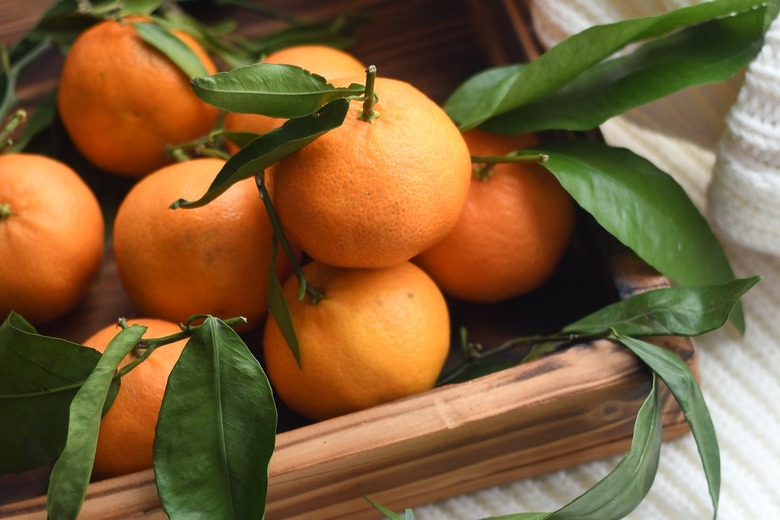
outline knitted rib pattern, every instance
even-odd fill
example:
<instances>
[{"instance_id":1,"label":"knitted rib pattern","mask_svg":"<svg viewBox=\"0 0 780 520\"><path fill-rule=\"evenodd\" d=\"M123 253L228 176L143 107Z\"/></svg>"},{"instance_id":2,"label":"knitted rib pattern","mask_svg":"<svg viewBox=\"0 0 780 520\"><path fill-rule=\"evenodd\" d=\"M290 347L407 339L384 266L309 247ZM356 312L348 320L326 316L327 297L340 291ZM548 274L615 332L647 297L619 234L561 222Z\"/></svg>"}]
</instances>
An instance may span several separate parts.
<instances>
[{"instance_id":1,"label":"knitted rib pattern","mask_svg":"<svg viewBox=\"0 0 780 520\"><path fill-rule=\"evenodd\" d=\"M708 192L710 213L720 233L739 244L772 254L780 254L780 144L780 19L773 21L766 36L765 43L756 59L749 65L737 100L727 116L727 124L719 146L711 184Z\"/></svg>"}]
</instances>

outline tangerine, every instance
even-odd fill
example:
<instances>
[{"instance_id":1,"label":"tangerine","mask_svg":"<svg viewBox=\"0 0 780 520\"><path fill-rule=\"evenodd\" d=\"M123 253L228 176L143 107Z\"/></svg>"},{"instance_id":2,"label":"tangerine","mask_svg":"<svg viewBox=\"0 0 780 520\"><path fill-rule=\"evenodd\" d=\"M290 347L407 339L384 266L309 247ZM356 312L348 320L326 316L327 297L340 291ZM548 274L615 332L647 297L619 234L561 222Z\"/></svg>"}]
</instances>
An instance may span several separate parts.
<instances>
[{"instance_id":1,"label":"tangerine","mask_svg":"<svg viewBox=\"0 0 780 520\"><path fill-rule=\"evenodd\" d=\"M344 124L276 163L269 170L273 183L272 198L283 225L295 243L316 260L335 266L370 268L391 266L408 260L442 239L456 223L468 191L471 168L470 156L462 135L447 115L436 103L409 83L377 77L375 85L379 100L374 109L379 116L368 122L361 115L363 107L360 101L352 101ZM366 82L363 78L344 80L348 83Z\"/></svg>"},{"instance_id":2,"label":"tangerine","mask_svg":"<svg viewBox=\"0 0 780 520\"><path fill-rule=\"evenodd\" d=\"M178 198L197 199L205 192L226 161L214 158L200 158L163 167L137 182L120 204L114 225L113 237L118 273L123 287L133 303L145 315L181 323L194 314L210 314L224 319L240 316L246 317L251 326L259 323L264 316L267 304L268 273L272 252L272 227L252 179L246 179L233 185L217 199L200 208L171 210L169 206ZM280 276L285 277L290 270L284 254L279 254L276 267Z\"/></svg>"},{"instance_id":3,"label":"tangerine","mask_svg":"<svg viewBox=\"0 0 780 520\"><path fill-rule=\"evenodd\" d=\"M166 146L190 141L210 131L218 114L218 110L202 101L191 91L188 77L169 59L141 39L131 22L141 20L136 16L119 21L108 20L95 24L77 37L65 58L58 88L57 107L64 126L79 151L95 166L113 173L138 178L171 161L165 156ZM209 73L217 72L215 65L195 40L185 33L174 31L175 35L196 53Z\"/></svg>"},{"instance_id":4,"label":"tangerine","mask_svg":"<svg viewBox=\"0 0 780 520\"><path fill-rule=\"evenodd\" d=\"M44 323L62 315L76 305L98 273L103 259L105 232L104 220L97 198L79 175L67 165L46 156L22 153L0 155L0 252L0 319L4 319L12 309L34 324Z\"/></svg>"},{"instance_id":5,"label":"tangerine","mask_svg":"<svg viewBox=\"0 0 780 520\"><path fill-rule=\"evenodd\" d=\"M153 446L157 421L169 375L186 344L186 339L157 348L146 359L122 377L119 391L111 407L101 421L93 470L95 478L107 478L151 468L153 463ZM147 318L128 321L128 325L136 324L146 326L145 338L158 338L181 332L177 323ZM83 345L96 349L102 353L118 332L117 325L109 325L98 331L84 341ZM138 355L135 351L127 355L121 363L120 368L135 360Z\"/></svg>"},{"instance_id":6,"label":"tangerine","mask_svg":"<svg viewBox=\"0 0 780 520\"><path fill-rule=\"evenodd\" d=\"M308 299L297 299L298 281L293 275L283 286L298 339L301 363L299 367L275 320L269 316L264 332L263 349L267 370L274 389L290 408L307 417L319 420L362 409L427 390L433 386L448 354L450 339L450 325L447 305L439 289L426 273L412 263L406 262L382 269L350 269L330 266L313 261L302 268L308 282L324 293L324 298L316 303Z\"/></svg>"},{"instance_id":7,"label":"tangerine","mask_svg":"<svg viewBox=\"0 0 780 520\"><path fill-rule=\"evenodd\" d=\"M466 204L454 229L441 241L416 257L415 262L430 274L446 294L464 300L476 302L496 302L529 292L539 287L552 275L564 253L573 231L575 220L575 205L571 197L552 174L537 163L501 163L493 166L485 178L473 176ZM472 130L463 134L471 152L475 156L503 155L537 143L531 135L515 136L494 134L479 130Z\"/></svg>"}]
</instances>

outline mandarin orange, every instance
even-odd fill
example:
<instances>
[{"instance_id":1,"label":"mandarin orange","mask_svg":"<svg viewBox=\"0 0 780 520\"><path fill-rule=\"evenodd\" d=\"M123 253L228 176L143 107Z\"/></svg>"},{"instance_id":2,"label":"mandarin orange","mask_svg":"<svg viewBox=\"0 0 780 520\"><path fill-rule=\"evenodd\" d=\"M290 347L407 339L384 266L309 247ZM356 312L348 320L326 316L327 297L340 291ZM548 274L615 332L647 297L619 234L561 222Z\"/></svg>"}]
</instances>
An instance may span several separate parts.
<instances>
[{"instance_id":1,"label":"mandarin orange","mask_svg":"<svg viewBox=\"0 0 780 520\"><path fill-rule=\"evenodd\" d=\"M379 102L373 109L380 115L370 122L361 119L362 103L353 100L344 123L271 167L270 172L274 186L272 196L283 225L296 243L315 260L336 266L369 268L390 266L406 261L441 240L456 223L468 191L471 169L469 153L461 133L441 108L436 103L410 84L398 80L377 78L375 86ZM346 83L364 83L366 78L349 78Z\"/></svg>"},{"instance_id":2,"label":"mandarin orange","mask_svg":"<svg viewBox=\"0 0 780 520\"><path fill-rule=\"evenodd\" d=\"M93 472L95 478L107 478L151 468L153 461L153 446L157 421L169 375L186 344L186 339L157 348L145 360L121 378L120 389L110 409L101 420ZM180 327L176 323L147 318L128 321L128 325L138 324L148 327L143 338L158 338L181 332ZM103 352L119 330L116 325L109 325L98 331L84 341L84 345ZM132 352L120 363L120 368L135 360L139 354Z\"/></svg>"},{"instance_id":3,"label":"mandarin orange","mask_svg":"<svg viewBox=\"0 0 780 520\"><path fill-rule=\"evenodd\" d=\"M137 178L172 161L165 156L166 146L190 141L210 131L218 114L217 109L201 101L191 90L188 77L169 59L141 39L131 22L143 20L137 17L119 21L103 21L86 30L75 40L66 57L58 85L57 106L63 124L78 150L94 165L106 171ZM195 52L209 73L217 72L215 65L194 39L182 32L173 33Z\"/></svg>"},{"instance_id":4,"label":"mandarin orange","mask_svg":"<svg viewBox=\"0 0 780 520\"><path fill-rule=\"evenodd\" d=\"M447 237L416 257L415 261L433 277L446 294L460 299L477 302L495 302L529 292L541 286L555 271L570 240L575 222L575 204L553 175L540 165L531 163L502 163L492 167L484 179L473 176L467 200L458 222ZM498 156L527 147L537 142L532 136L512 136L493 134L474 129L463 134L473 156Z\"/></svg>"},{"instance_id":5,"label":"mandarin orange","mask_svg":"<svg viewBox=\"0 0 780 520\"><path fill-rule=\"evenodd\" d=\"M324 298L315 304L308 298L298 300L298 280L293 276L283 285L299 342L301 363L299 367L275 320L271 316L265 326L263 351L269 377L276 392L291 409L312 419L323 419L373 406L430 389L434 384L447 356L450 342L450 325L447 305L437 286L420 268L408 262L381 269L346 269L313 262L303 268L308 282L324 293Z\"/></svg>"},{"instance_id":6,"label":"mandarin orange","mask_svg":"<svg viewBox=\"0 0 780 520\"><path fill-rule=\"evenodd\" d=\"M47 322L62 315L76 305L98 273L103 259L105 228L103 216L96 197L78 174L65 164L46 156L30 154L0 154L0 266L0 319L4 319L12 309L34 324Z\"/></svg>"},{"instance_id":7,"label":"mandarin orange","mask_svg":"<svg viewBox=\"0 0 780 520\"><path fill-rule=\"evenodd\" d=\"M267 307L268 275L272 251L272 228L253 180L247 179L234 185L214 201L200 208L171 210L169 206L178 198L197 199L205 192L226 161L213 158L201 158L166 166L142 179L130 191L118 209L114 226L113 238L118 271L122 285L132 301L144 314L181 323L194 314L211 314L224 319L243 315L252 326L261 323ZM284 254L279 254L277 268L280 276L285 277L290 270Z\"/></svg>"}]
</instances>

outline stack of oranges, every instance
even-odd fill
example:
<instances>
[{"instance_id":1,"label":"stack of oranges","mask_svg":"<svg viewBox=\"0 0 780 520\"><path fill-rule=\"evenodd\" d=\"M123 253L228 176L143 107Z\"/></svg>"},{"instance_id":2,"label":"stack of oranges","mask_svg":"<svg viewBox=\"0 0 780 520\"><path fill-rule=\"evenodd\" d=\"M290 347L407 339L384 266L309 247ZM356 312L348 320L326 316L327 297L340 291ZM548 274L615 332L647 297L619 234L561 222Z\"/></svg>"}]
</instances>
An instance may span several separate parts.
<instances>
[{"instance_id":1,"label":"stack of oranges","mask_svg":"<svg viewBox=\"0 0 780 520\"><path fill-rule=\"evenodd\" d=\"M265 174L284 232L301 255L294 259L277 255L276 274L287 279L283 286L299 345L299 359L294 356L274 318L266 313L273 230L253 180L241 181L211 203L196 209L169 210L172 201L201 197L225 161L206 157L173 164L165 148L204 135L214 126L218 112L193 96L186 75L137 36L131 20L102 22L83 33L73 45L64 64L57 100L62 122L83 156L105 171L138 179L116 212L111 238L122 286L142 316L150 336L169 334L191 315L245 316L249 327L263 326L263 359L275 391L290 408L311 419L325 419L427 390L434 385L449 353L451 328L446 297L492 303L537 289L552 274L566 247L574 224L574 204L552 175L537 164L515 163L479 168L470 157L500 155L534 144L530 137L502 137L479 131L462 133L437 104L407 82L377 77L369 102L353 101L343 125L272 166ZM167 346L150 356L144 377L127 378L116 402L102 423L96 467L102 477L150 466L152 437L138 431L153 431L166 379L182 347ZM47 310L39 301L21 304L47 281L0 293L0 311L18 310L34 321L48 320L70 308L96 274L103 253L92 238L84 259L62 261L60 278L74 281L56 308ZM365 65L346 52L316 45L286 49L266 57L269 62L299 65L337 84L365 83ZM2 190L14 182L0 182L0 241L28 208ZM227 114L225 129L265 133L284 122L257 115ZM103 238L103 221L99 211L91 211L80 228ZM72 198L83 208L97 206L91 194L63 188L58 196ZM205 70L216 71L213 63L193 39L178 35L202 59ZM84 344L102 350L113 334L105 328ZM113 460L112 442L143 463ZM301 299L298 279L303 274L312 290ZM0 284L6 287L5 273L25 271L0 264ZM56 232L44 230L37 238L38 248ZM59 169L37 157L32 161L53 171ZM133 395L148 392L159 397L133 400ZM22 250L12 243L1 242L4 250ZM300 272L293 273L297 261L304 261ZM0 160L0 177L7 167Z\"/></svg>"}]
</instances>

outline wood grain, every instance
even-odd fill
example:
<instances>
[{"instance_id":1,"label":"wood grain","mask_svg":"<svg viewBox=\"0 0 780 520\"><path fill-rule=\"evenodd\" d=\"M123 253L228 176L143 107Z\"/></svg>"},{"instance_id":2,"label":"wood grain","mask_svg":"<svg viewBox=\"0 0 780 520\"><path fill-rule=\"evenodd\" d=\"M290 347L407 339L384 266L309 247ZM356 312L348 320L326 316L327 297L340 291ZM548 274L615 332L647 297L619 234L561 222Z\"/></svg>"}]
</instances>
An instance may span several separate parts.
<instances>
[{"instance_id":1,"label":"wood grain","mask_svg":"<svg viewBox=\"0 0 780 520\"><path fill-rule=\"evenodd\" d=\"M628 351L608 341L579 345L541 359L464 383L446 386L409 398L315 424L305 422L280 406L280 432L271 465L267 518L365 519L372 511L359 491L392 508L411 507L473 490L536 475L625 451L630 444L634 417L650 387L649 373ZM445 10L437 0L335 0L331 2L273 1L303 18L320 18L343 10L364 9L373 16L360 30L353 53L365 62L377 64L381 74L410 81L440 102L458 83L485 66L518 60L523 51L532 57L538 52L522 0L504 0L488 3L471 0L450 3ZM580 215L576 236L554 278L537 293L495 307L453 303L453 322L468 325L470 336L488 345L541 326L552 330L616 298L669 284L646 264L605 237L586 216ZM62 319L42 328L47 333L78 341L119 316L131 316L136 312L121 288L110 248L101 274L79 306ZM82 519L163 518L151 470L91 484L82 514ZM46 468L21 475L0 477L0 518L45 519L45 497ZM48 2L6 2L0 3L6 15L0 23L0 38L21 34ZM675 438L688 432L684 418L666 389L662 389L664 438ZM698 371L695 346L687 339L655 338L655 342L676 351L693 369ZM84 173L101 197L120 197L128 186L109 182L98 172ZM241 30L246 34L261 34L274 28L276 24L257 17L241 17ZM51 70L23 86L33 91L57 72L55 64ZM259 347L257 331L246 334L244 339L256 351Z\"/></svg>"}]
</instances>

